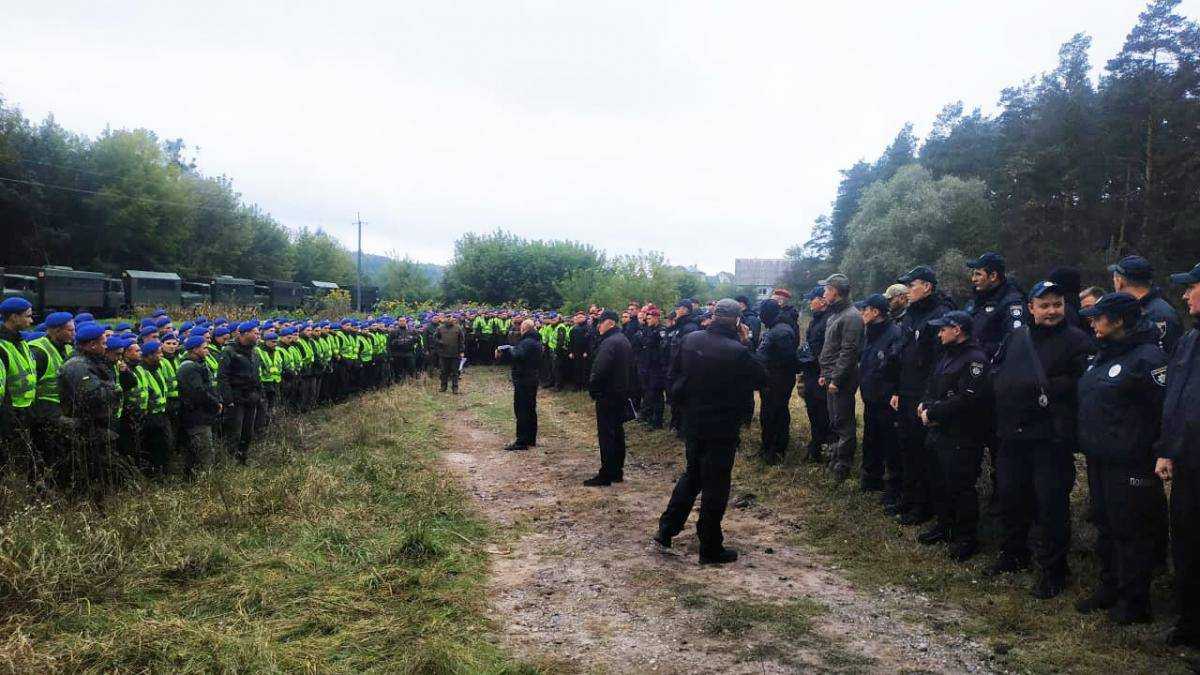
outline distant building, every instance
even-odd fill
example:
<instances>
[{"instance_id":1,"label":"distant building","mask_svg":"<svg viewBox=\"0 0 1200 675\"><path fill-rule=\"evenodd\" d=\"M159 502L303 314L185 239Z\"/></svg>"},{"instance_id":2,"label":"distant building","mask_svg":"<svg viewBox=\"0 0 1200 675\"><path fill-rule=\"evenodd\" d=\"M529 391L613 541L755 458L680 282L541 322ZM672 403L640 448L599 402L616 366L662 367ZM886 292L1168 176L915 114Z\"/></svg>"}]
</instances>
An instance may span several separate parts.
<instances>
[{"instance_id":1,"label":"distant building","mask_svg":"<svg viewBox=\"0 0 1200 675\"><path fill-rule=\"evenodd\" d=\"M789 268L789 261L785 259L735 259L735 269L733 283L740 292L754 297L759 300L767 299L773 290L786 275Z\"/></svg>"},{"instance_id":2,"label":"distant building","mask_svg":"<svg viewBox=\"0 0 1200 675\"><path fill-rule=\"evenodd\" d=\"M716 279L716 283L719 285L732 285L734 281L734 275L728 272L721 271L723 272L719 272L715 275Z\"/></svg>"}]
</instances>

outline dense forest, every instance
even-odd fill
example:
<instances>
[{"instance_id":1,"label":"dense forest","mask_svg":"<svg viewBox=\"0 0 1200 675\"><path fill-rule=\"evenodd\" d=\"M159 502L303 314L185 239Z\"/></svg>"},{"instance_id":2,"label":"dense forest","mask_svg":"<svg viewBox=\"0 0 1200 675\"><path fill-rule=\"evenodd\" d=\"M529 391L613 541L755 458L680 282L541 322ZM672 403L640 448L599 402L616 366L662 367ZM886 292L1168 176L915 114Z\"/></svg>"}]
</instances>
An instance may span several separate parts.
<instances>
[{"instance_id":1,"label":"dense forest","mask_svg":"<svg viewBox=\"0 0 1200 675\"><path fill-rule=\"evenodd\" d=\"M149 130L107 130L93 140L62 128L52 117L37 125L0 97L0 219L6 235L0 265L61 265L116 274L125 269L176 271L187 278L224 274L259 279L327 280L346 285L355 281L356 260L338 240L320 229L290 230L254 205L246 203L227 176L206 176L187 155L188 148L181 139L162 140ZM364 255L365 282L382 286L388 297L420 301L435 296L441 268L393 256Z\"/></svg>"},{"instance_id":2,"label":"dense forest","mask_svg":"<svg viewBox=\"0 0 1200 675\"><path fill-rule=\"evenodd\" d=\"M874 162L860 161L845 169L830 213L816 220L810 240L787 251L795 263L791 283L802 288L833 269L841 269L877 289L917 263L934 264L952 287L963 285L963 259L988 249L1003 251L1018 279L1028 285L1059 265L1078 266L1090 282L1106 282L1105 265L1132 252L1148 257L1160 272L1191 268L1200 255L1200 28L1177 12L1179 0L1155 0L1142 12L1119 53L1107 61L1097 83L1091 79L1090 38L1081 32L1062 44L1055 69L1003 90L996 111L989 115L953 102L940 112L929 136L920 142L908 124Z\"/></svg>"}]
</instances>

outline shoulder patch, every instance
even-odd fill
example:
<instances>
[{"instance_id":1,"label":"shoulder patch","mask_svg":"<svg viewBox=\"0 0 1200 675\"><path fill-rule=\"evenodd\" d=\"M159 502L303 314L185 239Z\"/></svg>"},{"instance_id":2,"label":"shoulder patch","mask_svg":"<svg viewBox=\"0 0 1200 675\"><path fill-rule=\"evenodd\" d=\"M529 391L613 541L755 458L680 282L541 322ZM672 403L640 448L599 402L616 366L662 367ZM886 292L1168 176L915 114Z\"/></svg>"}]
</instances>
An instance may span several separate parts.
<instances>
[{"instance_id":1,"label":"shoulder patch","mask_svg":"<svg viewBox=\"0 0 1200 675\"><path fill-rule=\"evenodd\" d=\"M979 377L982 373L984 369L984 364L980 362L972 362L970 365L970 371L972 376Z\"/></svg>"},{"instance_id":2,"label":"shoulder patch","mask_svg":"<svg viewBox=\"0 0 1200 675\"><path fill-rule=\"evenodd\" d=\"M988 313L990 313L994 311L995 307L990 305L984 307L984 311Z\"/></svg>"},{"instance_id":3,"label":"shoulder patch","mask_svg":"<svg viewBox=\"0 0 1200 675\"><path fill-rule=\"evenodd\" d=\"M1010 311L1012 316L1018 318L1022 317L1023 311L1021 307L1017 305L1013 305Z\"/></svg>"},{"instance_id":4,"label":"shoulder patch","mask_svg":"<svg viewBox=\"0 0 1200 675\"><path fill-rule=\"evenodd\" d=\"M1165 387L1167 382L1167 369L1166 365L1151 371L1151 377L1156 384L1161 387Z\"/></svg>"},{"instance_id":5,"label":"shoulder patch","mask_svg":"<svg viewBox=\"0 0 1200 675\"><path fill-rule=\"evenodd\" d=\"M1155 322L1159 332L1159 338L1161 339L1165 337L1168 329L1167 321L1164 321Z\"/></svg>"}]
</instances>

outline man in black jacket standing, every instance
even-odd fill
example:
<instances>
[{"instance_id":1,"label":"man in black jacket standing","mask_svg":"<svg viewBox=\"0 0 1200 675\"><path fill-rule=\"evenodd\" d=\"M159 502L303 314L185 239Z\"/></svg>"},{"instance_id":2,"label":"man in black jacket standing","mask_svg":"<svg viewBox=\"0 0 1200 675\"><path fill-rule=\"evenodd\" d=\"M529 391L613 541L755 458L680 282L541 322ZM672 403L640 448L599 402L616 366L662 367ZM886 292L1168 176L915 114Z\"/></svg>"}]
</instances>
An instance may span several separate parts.
<instances>
[{"instance_id":1,"label":"man in black jacket standing","mask_svg":"<svg viewBox=\"0 0 1200 675\"><path fill-rule=\"evenodd\" d=\"M598 475L584 481L585 486L607 486L624 480L623 471L626 453L625 437L623 424L634 416L629 394L631 388L629 380L632 361L632 349L628 340L618 327L619 316L613 310L605 310L599 316L597 327L599 338L588 383L589 394L595 403L598 443L600 451L601 465Z\"/></svg>"},{"instance_id":2,"label":"man in black jacket standing","mask_svg":"<svg viewBox=\"0 0 1200 675\"><path fill-rule=\"evenodd\" d=\"M865 327L859 358L860 394L864 404L864 415L860 485L864 492L884 491L881 502L891 515L897 512L900 499L902 470L896 433L896 414L889 404L892 388L883 378L883 371L888 357L900 339L900 327L889 318L889 303L882 294L873 294L855 306L860 310Z\"/></svg>"},{"instance_id":3,"label":"man in black jacket standing","mask_svg":"<svg viewBox=\"0 0 1200 675\"><path fill-rule=\"evenodd\" d=\"M218 382L220 397L225 407L226 438L228 443L234 447L234 455L239 463L245 464L254 434L258 405L263 395L260 377L260 364L255 348L260 336L259 322L251 320L238 325L239 332L236 342L222 350L218 372Z\"/></svg>"},{"instance_id":4,"label":"man in black jacket standing","mask_svg":"<svg viewBox=\"0 0 1200 675\"><path fill-rule=\"evenodd\" d=\"M1153 283L1154 269L1150 262L1141 256L1131 255L1108 267L1113 276L1114 291L1131 295L1137 300L1143 315L1159 333L1158 344L1168 356L1172 353L1182 332L1182 324L1176 311L1162 296Z\"/></svg>"},{"instance_id":5,"label":"man in black jacket standing","mask_svg":"<svg viewBox=\"0 0 1200 675\"><path fill-rule=\"evenodd\" d=\"M1036 517L1041 540L1037 550L1039 577L1032 594L1042 600L1060 595L1066 583L1069 542L1069 497L1075 478L1074 452L1077 408L1076 387L1090 356L1091 339L1067 318L1067 291L1052 281L1043 281L1031 288L1029 310L1033 323L1010 331L993 360L992 378L997 436L1000 442L996 469L1003 537L1000 558L984 573L989 576L1022 570L1029 566L1029 530Z\"/></svg>"},{"instance_id":6,"label":"man in black jacket standing","mask_svg":"<svg viewBox=\"0 0 1200 675\"><path fill-rule=\"evenodd\" d=\"M520 451L536 445L537 427L536 403L543 346L533 320L525 319L520 325L520 338L515 346L503 346L496 350L495 356L498 361L502 351L510 351L514 413L516 421L516 440L504 448L508 451Z\"/></svg>"},{"instance_id":7,"label":"man in black jacket standing","mask_svg":"<svg viewBox=\"0 0 1200 675\"><path fill-rule=\"evenodd\" d=\"M653 540L661 547L670 548L672 539L681 532L698 495L701 499L697 529L700 564L723 564L735 561L739 555L734 549L725 548L721 526L730 491L731 473L745 412L745 400L766 383L766 374L761 362L754 358L747 346L750 337L748 328L739 322L740 306L733 299L723 299L716 305L712 322L705 330L691 334L683 342L671 365L675 378L675 396L684 408L686 469L676 485L666 509L660 518L658 532Z\"/></svg>"},{"instance_id":8,"label":"man in black jacket standing","mask_svg":"<svg viewBox=\"0 0 1200 675\"><path fill-rule=\"evenodd\" d=\"M1175 589L1180 615L1176 624L1167 636L1168 644L1200 648L1200 520L1200 425L1196 411L1200 409L1200 330L1193 328L1179 340L1168 364L1161 436L1157 451L1156 472L1161 479L1173 482L1170 503L1171 538ZM1192 317L1200 320L1200 263L1190 271L1171 275L1171 282L1185 286L1183 298Z\"/></svg>"},{"instance_id":9,"label":"man in black jacket standing","mask_svg":"<svg viewBox=\"0 0 1200 675\"><path fill-rule=\"evenodd\" d=\"M819 357L823 348L826 329L827 305L824 298L824 289L820 286L816 286L805 295L813 317L805 331L805 341L799 352L798 368L800 376L798 380L805 406L810 429L810 438L807 448L807 461L820 463L823 459L823 446L830 441L831 433L828 411L827 392L819 385L820 375Z\"/></svg>"},{"instance_id":10,"label":"man in black jacket standing","mask_svg":"<svg viewBox=\"0 0 1200 675\"><path fill-rule=\"evenodd\" d=\"M204 361L208 353L207 343L202 336L191 336L184 343L185 359L180 365L177 372L180 406L180 427L187 440L188 455L186 465L188 471L211 468L217 460L212 429L223 409L220 398Z\"/></svg>"},{"instance_id":11,"label":"man in black jacket standing","mask_svg":"<svg viewBox=\"0 0 1200 675\"><path fill-rule=\"evenodd\" d=\"M763 460L768 464L777 464L786 453L789 445L791 420L789 404L795 383L797 339L791 325L782 320L779 306L775 300L768 299L762 302L758 315L767 329L762 335L757 350L757 356L762 362L767 374L766 382L761 391L762 406L760 416ZM753 403L751 399L746 416L753 416Z\"/></svg>"}]
</instances>

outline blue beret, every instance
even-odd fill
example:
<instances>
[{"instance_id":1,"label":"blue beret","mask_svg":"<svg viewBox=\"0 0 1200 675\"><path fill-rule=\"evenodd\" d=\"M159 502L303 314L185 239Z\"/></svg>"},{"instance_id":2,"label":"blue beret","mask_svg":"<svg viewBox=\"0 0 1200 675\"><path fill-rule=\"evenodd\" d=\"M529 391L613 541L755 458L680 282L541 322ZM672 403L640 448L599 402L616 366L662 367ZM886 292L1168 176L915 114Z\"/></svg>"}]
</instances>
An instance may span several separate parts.
<instances>
[{"instance_id":1,"label":"blue beret","mask_svg":"<svg viewBox=\"0 0 1200 675\"><path fill-rule=\"evenodd\" d=\"M193 328L196 325L190 321L185 321L179 326L179 330L185 332Z\"/></svg>"},{"instance_id":2,"label":"blue beret","mask_svg":"<svg viewBox=\"0 0 1200 675\"><path fill-rule=\"evenodd\" d=\"M91 341L99 338L104 334L105 330L102 326L93 322L89 322L81 325L77 328L76 333L75 340L77 344Z\"/></svg>"},{"instance_id":3,"label":"blue beret","mask_svg":"<svg viewBox=\"0 0 1200 675\"><path fill-rule=\"evenodd\" d=\"M142 328L139 332L139 337L145 338L150 335L157 333L157 328L151 326L147 326Z\"/></svg>"},{"instance_id":4,"label":"blue beret","mask_svg":"<svg viewBox=\"0 0 1200 675\"><path fill-rule=\"evenodd\" d=\"M133 326L128 322L121 322L116 325L116 331L123 331L130 330Z\"/></svg>"},{"instance_id":5,"label":"blue beret","mask_svg":"<svg viewBox=\"0 0 1200 675\"><path fill-rule=\"evenodd\" d=\"M205 344L205 338L201 335L193 335L184 342L184 348L189 351Z\"/></svg>"},{"instance_id":6,"label":"blue beret","mask_svg":"<svg viewBox=\"0 0 1200 675\"><path fill-rule=\"evenodd\" d=\"M196 317L195 321L197 322L195 323L204 323L208 321L207 317L201 315Z\"/></svg>"},{"instance_id":7,"label":"blue beret","mask_svg":"<svg viewBox=\"0 0 1200 675\"><path fill-rule=\"evenodd\" d=\"M140 320L139 325L141 327L154 326L155 322L153 318L145 317Z\"/></svg>"},{"instance_id":8,"label":"blue beret","mask_svg":"<svg viewBox=\"0 0 1200 675\"><path fill-rule=\"evenodd\" d=\"M277 340L278 336L275 332L268 332L262 337L266 341L272 341Z\"/></svg>"},{"instance_id":9,"label":"blue beret","mask_svg":"<svg viewBox=\"0 0 1200 675\"><path fill-rule=\"evenodd\" d=\"M164 308L158 308L153 314L152 316L157 318L158 317L162 317L167 315L167 310Z\"/></svg>"},{"instance_id":10,"label":"blue beret","mask_svg":"<svg viewBox=\"0 0 1200 675\"><path fill-rule=\"evenodd\" d=\"M170 317L162 316L157 319L154 323L157 327L162 327L168 325L172 323Z\"/></svg>"},{"instance_id":11,"label":"blue beret","mask_svg":"<svg viewBox=\"0 0 1200 675\"><path fill-rule=\"evenodd\" d=\"M90 313L85 312L77 315L75 320L78 324L90 321L94 321L94 316Z\"/></svg>"},{"instance_id":12,"label":"blue beret","mask_svg":"<svg viewBox=\"0 0 1200 675\"><path fill-rule=\"evenodd\" d=\"M273 328L276 322L272 320L263 321L260 327L265 330Z\"/></svg>"},{"instance_id":13,"label":"blue beret","mask_svg":"<svg viewBox=\"0 0 1200 675\"><path fill-rule=\"evenodd\" d=\"M11 297L0 303L0 314L11 314L23 312L32 308L32 304L26 299L19 297Z\"/></svg>"},{"instance_id":14,"label":"blue beret","mask_svg":"<svg viewBox=\"0 0 1200 675\"><path fill-rule=\"evenodd\" d=\"M191 329L188 336L198 336L202 337L206 335L207 329L200 327Z\"/></svg>"},{"instance_id":15,"label":"blue beret","mask_svg":"<svg viewBox=\"0 0 1200 675\"><path fill-rule=\"evenodd\" d=\"M30 342L38 339L45 336L47 334L43 331L22 331L20 334L23 341Z\"/></svg>"},{"instance_id":16,"label":"blue beret","mask_svg":"<svg viewBox=\"0 0 1200 675\"><path fill-rule=\"evenodd\" d=\"M123 350L129 344L125 338L119 335L112 335L106 340L105 344L106 350Z\"/></svg>"},{"instance_id":17,"label":"blue beret","mask_svg":"<svg viewBox=\"0 0 1200 675\"><path fill-rule=\"evenodd\" d=\"M292 327L286 327L279 331L279 336L286 336L295 334L296 329Z\"/></svg>"},{"instance_id":18,"label":"blue beret","mask_svg":"<svg viewBox=\"0 0 1200 675\"><path fill-rule=\"evenodd\" d=\"M230 322L224 318L218 318L212 322L214 326L220 326L228 324Z\"/></svg>"},{"instance_id":19,"label":"blue beret","mask_svg":"<svg viewBox=\"0 0 1200 675\"><path fill-rule=\"evenodd\" d=\"M60 327L73 320L73 315L68 312L56 312L47 316L44 321L44 325L48 327Z\"/></svg>"},{"instance_id":20,"label":"blue beret","mask_svg":"<svg viewBox=\"0 0 1200 675\"><path fill-rule=\"evenodd\" d=\"M167 332L161 333L160 340L164 342L168 340L179 340L178 336L173 332Z\"/></svg>"},{"instance_id":21,"label":"blue beret","mask_svg":"<svg viewBox=\"0 0 1200 675\"><path fill-rule=\"evenodd\" d=\"M156 340L150 340L143 344L141 349L143 354L146 355L157 353L161 347L161 343Z\"/></svg>"},{"instance_id":22,"label":"blue beret","mask_svg":"<svg viewBox=\"0 0 1200 675\"><path fill-rule=\"evenodd\" d=\"M35 331L41 332L45 332L47 327L45 323L44 322L40 324L39 323L36 327L35 325L32 330Z\"/></svg>"},{"instance_id":23,"label":"blue beret","mask_svg":"<svg viewBox=\"0 0 1200 675\"><path fill-rule=\"evenodd\" d=\"M213 338L229 335L232 331L227 327L223 325L216 328L213 333Z\"/></svg>"},{"instance_id":24,"label":"blue beret","mask_svg":"<svg viewBox=\"0 0 1200 675\"><path fill-rule=\"evenodd\" d=\"M249 320L238 325L238 330L241 332L248 332L260 326L260 323L256 320Z\"/></svg>"}]
</instances>

